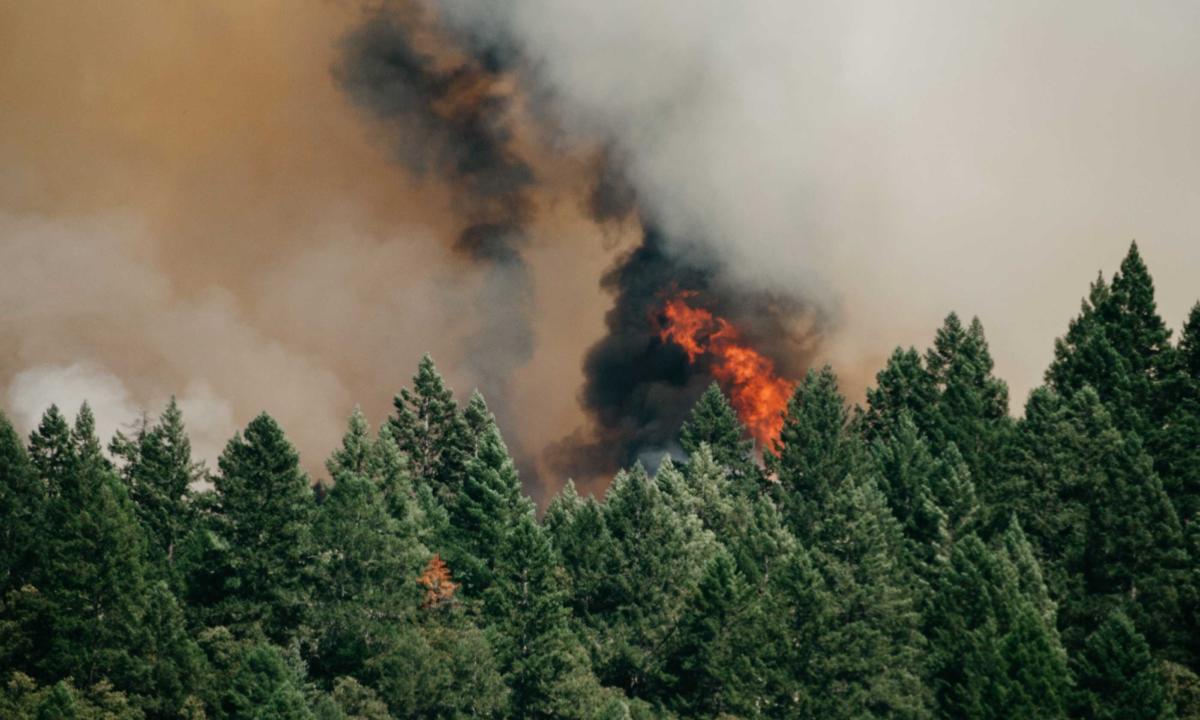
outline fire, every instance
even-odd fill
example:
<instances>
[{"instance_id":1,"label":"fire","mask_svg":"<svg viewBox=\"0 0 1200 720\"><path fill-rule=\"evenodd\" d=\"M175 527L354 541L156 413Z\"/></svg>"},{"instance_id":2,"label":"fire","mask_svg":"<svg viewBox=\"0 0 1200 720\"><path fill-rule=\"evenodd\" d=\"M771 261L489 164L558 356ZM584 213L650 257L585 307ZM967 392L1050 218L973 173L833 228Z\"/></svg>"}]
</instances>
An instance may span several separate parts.
<instances>
[{"instance_id":1,"label":"fire","mask_svg":"<svg viewBox=\"0 0 1200 720\"><path fill-rule=\"evenodd\" d=\"M672 342L682 348L692 363L701 355L710 355L713 360L712 374L730 396L732 404L740 419L763 448L769 448L779 436L783 422L783 412L795 387L793 383L779 376L772 361L749 346L733 323L702 308L693 307L686 301L696 293L685 290L667 301L662 312L665 321L659 331L660 338Z\"/></svg>"}]
</instances>

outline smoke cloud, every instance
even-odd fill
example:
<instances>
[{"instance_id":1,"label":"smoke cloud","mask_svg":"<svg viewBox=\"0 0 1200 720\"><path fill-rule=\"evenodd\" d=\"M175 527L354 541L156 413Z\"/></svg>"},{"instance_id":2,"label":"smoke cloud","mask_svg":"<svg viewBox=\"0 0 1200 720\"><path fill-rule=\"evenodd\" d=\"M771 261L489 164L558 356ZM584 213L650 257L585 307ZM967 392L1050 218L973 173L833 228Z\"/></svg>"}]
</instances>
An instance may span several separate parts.
<instances>
[{"instance_id":1,"label":"smoke cloud","mask_svg":"<svg viewBox=\"0 0 1200 720\"><path fill-rule=\"evenodd\" d=\"M731 320L789 376L829 360L857 396L894 345L925 345L947 311L980 316L1016 402L1035 384L1096 269L1114 267L1135 236L1158 282L1160 310L1175 325L1195 299L1200 223L1200 47L1193 40L1200 9L1176 2L932 3L627 0L433 0L364 8L355 3L219 2L189 5L114 0L101 7L52 0L0 6L0 274L0 399L27 430L41 402L61 400L67 413L87 394L106 429L131 421L177 394L209 460L223 440L262 409L277 415L315 475L356 402L378 422L426 350L461 395L483 386L508 438L542 474L528 489L543 496L571 473L592 473L668 445L682 410L707 381L702 363L690 368L652 332L655 293L670 283L703 291L706 304Z\"/></svg>"}]
</instances>

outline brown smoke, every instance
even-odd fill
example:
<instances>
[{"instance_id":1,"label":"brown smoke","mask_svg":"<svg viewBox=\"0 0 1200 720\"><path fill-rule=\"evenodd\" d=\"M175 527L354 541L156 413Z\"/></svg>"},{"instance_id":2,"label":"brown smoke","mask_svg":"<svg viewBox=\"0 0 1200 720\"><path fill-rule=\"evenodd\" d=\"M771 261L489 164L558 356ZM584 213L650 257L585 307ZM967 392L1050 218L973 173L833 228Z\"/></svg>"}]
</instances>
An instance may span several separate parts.
<instances>
[{"instance_id":1,"label":"brown smoke","mask_svg":"<svg viewBox=\"0 0 1200 720\"><path fill-rule=\"evenodd\" d=\"M332 77L344 37L364 20L357 7L334 4L255 3L151 4L129 1L96 5L53 2L0 7L0 94L7 102L0 120L0 263L5 275L0 291L0 399L26 426L49 401L93 400L106 432L180 394L201 450L210 460L237 428L262 409L276 414L314 472L339 436L344 418L357 402L379 421L423 352L431 351L460 395L479 382L466 364L466 339L476 331L468 308L485 278L454 255L451 240L461 229L453 192L435 174L413 175L393 162L389 129L367 123ZM605 261L600 236L569 203L548 206L528 243L527 262L558 267L557 273L534 273L540 354L512 378L523 440L532 444L580 418L572 392L545 392L579 385L578 359L599 329L604 306L594 281ZM544 232L575 238L568 264L557 246L539 242Z\"/></svg>"}]
</instances>

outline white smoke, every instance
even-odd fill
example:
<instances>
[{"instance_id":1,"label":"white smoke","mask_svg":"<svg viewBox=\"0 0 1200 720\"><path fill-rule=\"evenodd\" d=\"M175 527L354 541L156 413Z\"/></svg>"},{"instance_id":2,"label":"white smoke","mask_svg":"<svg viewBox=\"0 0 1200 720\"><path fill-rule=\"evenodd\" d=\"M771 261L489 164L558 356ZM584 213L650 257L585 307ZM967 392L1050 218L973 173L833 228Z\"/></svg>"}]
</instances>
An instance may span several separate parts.
<instances>
[{"instance_id":1,"label":"white smoke","mask_svg":"<svg viewBox=\"0 0 1200 720\"><path fill-rule=\"evenodd\" d=\"M120 430L128 434L144 418L154 420L158 412L167 404L168 398L157 398L148 407L136 402L126 385L112 373L91 362L81 361L65 366L49 365L33 367L16 373L7 390L6 405L18 427L28 432L37 426L43 413L51 405L56 405L67 419L73 419L82 404L87 401L96 417L96 430L103 446ZM217 396L206 382L190 383L177 401L184 416L195 456L211 463L227 440L236 430L232 408L229 402Z\"/></svg>"},{"instance_id":2,"label":"white smoke","mask_svg":"<svg viewBox=\"0 0 1200 720\"><path fill-rule=\"evenodd\" d=\"M1200 4L1171 2L849 2L681 0L440 0L449 17L483 36L505 34L523 50L568 135L609 138L622 150L642 201L671 234L718 248L739 280L799 291L839 314L841 331L828 350L841 371L874 370L893 345L925 344L948 310L980 315L1018 404L1049 361L1051 349L1098 268L1113 269L1135 236L1158 280L1161 307L1170 323L1179 323L1194 299L1200 254L1194 233L1200 219L1200 136L1193 130L1200 117Z\"/></svg>"}]
</instances>

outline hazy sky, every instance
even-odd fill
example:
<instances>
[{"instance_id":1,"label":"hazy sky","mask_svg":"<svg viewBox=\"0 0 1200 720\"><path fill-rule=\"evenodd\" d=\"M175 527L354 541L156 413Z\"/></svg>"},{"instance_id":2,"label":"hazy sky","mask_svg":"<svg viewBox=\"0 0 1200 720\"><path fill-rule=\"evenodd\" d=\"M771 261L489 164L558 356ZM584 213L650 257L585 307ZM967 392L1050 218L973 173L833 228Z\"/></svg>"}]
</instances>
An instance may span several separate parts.
<instances>
[{"instance_id":1,"label":"hazy sky","mask_svg":"<svg viewBox=\"0 0 1200 720\"><path fill-rule=\"evenodd\" d=\"M1018 412L1095 273L1113 268L1136 237L1157 281L1160 311L1174 328L1200 293L1200 4L1179 2L837 3L695 0L517 0L503 4L447 0L452 16L481 33L505 32L520 44L541 97L561 123L559 136L540 150L563 187L538 195L530 261L534 274L535 353L514 380L520 426L503 429L535 449L584 421L576 405L583 353L599 337L608 303L597 280L630 233L593 227L576 205L569 148L601 138L619 146L643 203L675 234L704 242L724 255L743 282L799 290L838 318L824 353L855 397L895 344L926 346L945 312L980 316ZM351 103L332 77L342 37L365 17L356 2L6 2L0 7L0 401L25 430L48 403L92 399L105 433L179 395L199 451L209 458L260 409L276 415L315 472L356 402L378 423L427 350L462 396L474 382L461 353L473 328L469 300L481 277L446 249L459 224L436 177L409 177L393 159L395 139Z\"/></svg>"}]
</instances>

